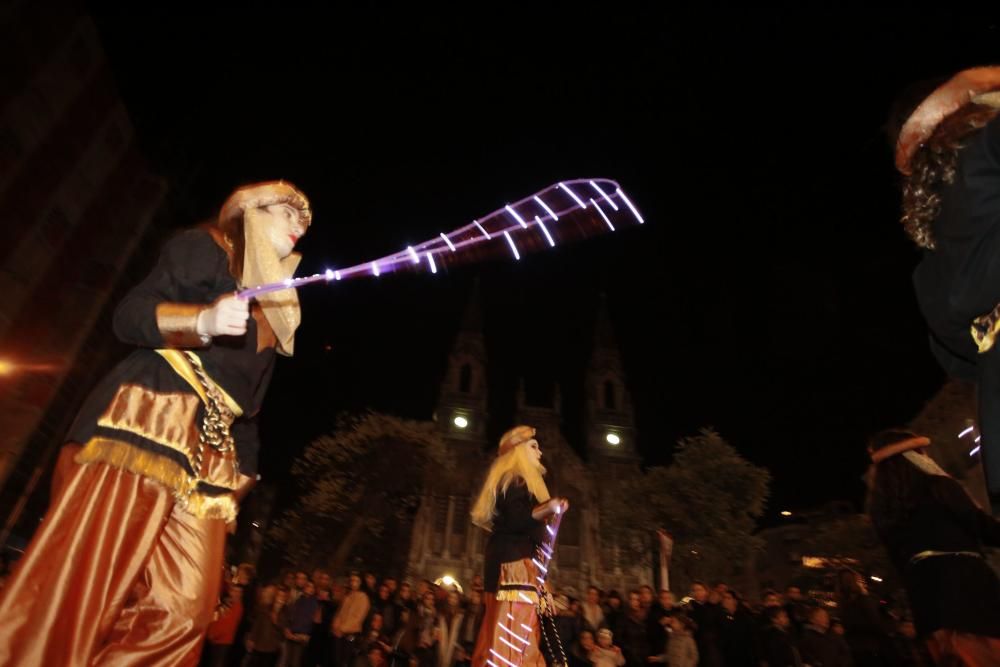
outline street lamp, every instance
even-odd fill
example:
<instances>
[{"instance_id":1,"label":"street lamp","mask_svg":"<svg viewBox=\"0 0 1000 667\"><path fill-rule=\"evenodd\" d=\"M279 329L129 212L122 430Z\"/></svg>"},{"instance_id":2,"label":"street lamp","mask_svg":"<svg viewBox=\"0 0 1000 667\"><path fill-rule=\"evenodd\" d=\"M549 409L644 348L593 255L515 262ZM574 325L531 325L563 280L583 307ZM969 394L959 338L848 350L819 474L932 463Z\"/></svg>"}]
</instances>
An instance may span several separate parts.
<instances>
[{"instance_id":1,"label":"street lamp","mask_svg":"<svg viewBox=\"0 0 1000 667\"><path fill-rule=\"evenodd\" d=\"M454 417L453 422L456 427L463 429L467 427L469 423L467 419L463 416L459 415Z\"/></svg>"},{"instance_id":2,"label":"street lamp","mask_svg":"<svg viewBox=\"0 0 1000 667\"><path fill-rule=\"evenodd\" d=\"M446 574L434 581L436 585L450 588L456 591L460 594L464 592L463 588L457 580L451 574Z\"/></svg>"},{"instance_id":3,"label":"street lamp","mask_svg":"<svg viewBox=\"0 0 1000 667\"><path fill-rule=\"evenodd\" d=\"M616 446L621 443L621 437L614 433L606 433L606 441L610 444Z\"/></svg>"}]
</instances>

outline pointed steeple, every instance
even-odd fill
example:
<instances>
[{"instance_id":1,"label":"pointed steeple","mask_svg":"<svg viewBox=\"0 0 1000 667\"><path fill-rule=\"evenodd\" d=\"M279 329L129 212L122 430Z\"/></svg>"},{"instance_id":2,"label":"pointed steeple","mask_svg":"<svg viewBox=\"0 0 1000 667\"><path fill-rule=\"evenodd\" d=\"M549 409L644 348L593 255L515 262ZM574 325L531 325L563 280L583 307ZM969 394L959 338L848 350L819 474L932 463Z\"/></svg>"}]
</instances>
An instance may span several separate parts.
<instances>
[{"instance_id":1,"label":"pointed steeple","mask_svg":"<svg viewBox=\"0 0 1000 667\"><path fill-rule=\"evenodd\" d=\"M486 354L483 331L479 284L477 279L466 304L453 347L449 355L435 413L440 427L449 437L465 440L482 438L486 430L487 410Z\"/></svg>"},{"instance_id":2,"label":"pointed steeple","mask_svg":"<svg viewBox=\"0 0 1000 667\"><path fill-rule=\"evenodd\" d=\"M585 382L586 427L589 456L606 460L633 462L638 461L638 452L634 438L635 429L634 414L630 392L627 387L624 368L609 315L606 293L599 294L591 355Z\"/></svg>"}]
</instances>

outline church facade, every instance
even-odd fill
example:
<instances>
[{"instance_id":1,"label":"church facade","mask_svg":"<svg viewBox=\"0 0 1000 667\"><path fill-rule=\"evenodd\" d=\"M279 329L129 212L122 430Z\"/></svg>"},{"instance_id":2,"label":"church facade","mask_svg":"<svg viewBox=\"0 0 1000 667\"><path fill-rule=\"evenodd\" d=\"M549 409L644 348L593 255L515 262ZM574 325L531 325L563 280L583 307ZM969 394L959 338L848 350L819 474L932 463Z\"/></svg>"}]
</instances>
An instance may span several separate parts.
<instances>
[{"instance_id":1,"label":"church facade","mask_svg":"<svg viewBox=\"0 0 1000 667\"><path fill-rule=\"evenodd\" d=\"M601 538L601 508L611 480L640 473L633 408L620 357L602 296L588 369L585 378L584 442L570 444L563 433L560 395L558 385L549 405L529 405L522 383L518 391L513 422L490 430L502 431L516 424L534 425L543 453L547 484L552 494L569 498L572 506L561 523L555 560L548 576L556 591L582 597L590 584L623 592L642 584L654 584L651 563L622 563L614 546ZM478 303L473 297L451 350L434 417L447 445L449 458L456 463L452 471L425 481L422 501L414 522L407 566L408 578L434 581L450 575L464 587L482 572L486 533L471 523L468 513L497 446L487 437L487 360Z\"/></svg>"}]
</instances>

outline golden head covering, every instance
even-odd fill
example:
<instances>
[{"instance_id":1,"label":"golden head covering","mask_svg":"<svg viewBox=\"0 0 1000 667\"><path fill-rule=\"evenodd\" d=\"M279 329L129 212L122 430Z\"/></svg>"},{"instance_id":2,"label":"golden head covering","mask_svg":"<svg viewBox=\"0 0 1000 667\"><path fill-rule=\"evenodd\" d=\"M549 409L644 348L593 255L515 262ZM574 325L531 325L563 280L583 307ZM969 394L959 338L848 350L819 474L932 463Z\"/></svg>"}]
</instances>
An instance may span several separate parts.
<instances>
[{"instance_id":1,"label":"golden head covering","mask_svg":"<svg viewBox=\"0 0 1000 667\"><path fill-rule=\"evenodd\" d=\"M242 216L244 240L242 286L247 287L277 282L291 278L301 259L301 255L294 252L284 258L279 257L268 236L268 222L261 213L261 208L276 204L288 204L298 211L301 219L307 226L311 223L312 215L308 200L295 186L283 181L272 181L245 186L235 191L227 200L220 211L218 224L224 233L233 233L237 227L236 223ZM277 339L277 352L290 357L294 350L294 334L301 320L301 314L296 289L289 289L260 295L256 298Z\"/></svg>"},{"instance_id":2,"label":"golden head covering","mask_svg":"<svg viewBox=\"0 0 1000 667\"><path fill-rule=\"evenodd\" d=\"M292 184L281 180L251 184L240 188L233 192L223 205L219 215L219 226L226 232L232 231L240 217L246 210L265 207L276 204L287 204L298 210L301 219L307 226L311 224L312 214L309 202L303 193Z\"/></svg>"},{"instance_id":3,"label":"golden head covering","mask_svg":"<svg viewBox=\"0 0 1000 667\"><path fill-rule=\"evenodd\" d=\"M983 104L989 106L1000 106L1000 98L989 93L1000 90L1000 67L977 67L961 71L923 100L905 122L900 132L896 146L895 162L898 170L905 175L910 175L910 160L919 147L925 143L944 119L970 103Z\"/></svg>"},{"instance_id":4,"label":"golden head covering","mask_svg":"<svg viewBox=\"0 0 1000 667\"><path fill-rule=\"evenodd\" d=\"M524 425L520 425L513 428L506 432L501 438L498 450L498 456L502 456L511 450L516 446L532 440L536 433L536 429L532 427Z\"/></svg>"}]
</instances>

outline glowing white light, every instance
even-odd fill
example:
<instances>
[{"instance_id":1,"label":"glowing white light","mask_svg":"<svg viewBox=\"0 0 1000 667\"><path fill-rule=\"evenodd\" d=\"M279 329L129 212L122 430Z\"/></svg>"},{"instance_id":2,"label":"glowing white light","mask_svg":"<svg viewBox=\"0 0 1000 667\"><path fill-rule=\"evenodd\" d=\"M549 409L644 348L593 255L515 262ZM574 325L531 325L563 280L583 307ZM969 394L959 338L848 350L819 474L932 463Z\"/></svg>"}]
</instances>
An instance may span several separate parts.
<instances>
[{"instance_id":1,"label":"glowing white light","mask_svg":"<svg viewBox=\"0 0 1000 667\"><path fill-rule=\"evenodd\" d=\"M616 193L626 204L629 208L640 224L644 224L644 220L635 207L620 188L616 189Z\"/></svg>"},{"instance_id":2,"label":"glowing white light","mask_svg":"<svg viewBox=\"0 0 1000 667\"><path fill-rule=\"evenodd\" d=\"M782 517L783 516L788 517L792 516L792 512L787 510L785 510L781 512Z\"/></svg>"},{"instance_id":3,"label":"glowing white light","mask_svg":"<svg viewBox=\"0 0 1000 667\"><path fill-rule=\"evenodd\" d=\"M437 274L437 268L431 252L427 252L426 255L432 274Z\"/></svg>"},{"instance_id":4,"label":"glowing white light","mask_svg":"<svg viewBox=\"0 0 1000 667\"><path fill-rule=\"evenodd\" d=\"M553 220L558 221L559 219L558 215L539 197L536 195L534 199L541 207L545 209L549 216L553 218Z\"/></svg>"},{"instance_id":5,"label":"glowing white light","mask_svg":"<svg viewBox=\"0 0 1000 667\"><path fill-rule=\"evenodd\" d=\"M507 240L512 250L516 260L520 260L520 256L516 246L514 242L508 232L504 231L503 233Z\"/></svg>"},{"instance_id":6,"label":"glowing white light","mask_svg":"<svg viewBox=\"0 0 1000 667\"><path fill-rule=\"evenodd\" d=\"M333 280L335 278L335 274L332 270L328 269L327 269L324 274L327 281Z\"/></svg>"},{"instance_id":7,"label":"glowing white light","mask_svg":"<svg viewBox=\"0 0 1000 667\"><path fill-rule=\"evenodd\" d=\"M870 577L872 581L879 582L879 583L883 582L883 579L877 576L873 575Z\"/></svg>"},{"instance_id":8,"label":"glowing white light","mask_svg":"<svg viewBox=\"0 0 1000 667\"><path fill-rule=\"evenodd\" d=\"M526 602L529 603L533 604L535 602L532 600L522 592L517 593L521 599Z\"/></svg>"},{"instance_id":9,"label":"glowing white light","mask_svg":"<svg viewBox=\"0 0 1000 667\"><path fill-rule=\"evenodd\" d=\"M515 219L523 228L527 228L528 226L527 224L521 217L510 205L506 205L505 210L512 215Z\"/></svg>"},{"instance_id":10,"label":"glowing white light","mask_svg":"<svg viewBox=\"0 0 1000 667\"><path fill-rule=\"evenodd\" d=\"M486 238L487 240L491 240L491 236L479 222L474 220L473 222L476 227L481 231Z\"/></svg>"},{"instance_id":11,"label":"glowing white light","mask_svg":"<svg viewBox=\"0 0 1000 667\"><path fill-rule=\"evenodd\" d=\"M497 637L498 640L506 645L513 650L519 653L523 653L521 648L517 647L500 634Z\"/></svg>"},{"instance_id":12,"label":"glowing white light","mask_svg":"<svg viewBox=\"0 0 1000 667\"><path fill-rule=\"evenodd\" d=\"M456 416L453 420L454 425L459 428L463 429L467 427L469 422L464 416Z\"/></svg>"},{"instance_id":13,"label":"glowing white light","mask_svg":"<svg viewBox=\"0 0 1000 667\"><path fill-rule=\"evenodd\" d=\"M259 528L260 526L258 522L252 522L252 526L255 528Z\"/></svg>"},{"instance_id":14,"label":"glowing white light","mask_svg":"<svg viewBox=\"0 0 1000 667\"><path fill-rule=\"evenodd\" d=\"M372 271L373 275L377 277L380 276L380 271L376 261L375 263L374 260L371 264Z\"/></svg>"},{"instance_id":15,"label":"glowing white light","mask_svg":"<svg viewBox=\"0 0 1000 667\"><path fill-rule=\"evenodd\" d=\"M486 660L486 664L490 667L499 667L497 664L488 659Z\"/></svg>"},{"instance_id":16,"label":"glowing white light","mask_svg":"<svg viewBox=\"0 0 1000 667\"><path fill-rule=\"evenodd\" d=\"M546 528L550 535L555 536L556 533L555 532L551 526L547 525L546 524Z\"/></svg>"},{"instance_id":17,"label":"glowing white light","mask_svg":"<svg viewBox=\"0 0 1000 667\"><path fill-rule=\"evenodd\" d=\"M407 250L411 257L413 263L418 265L420 261L419 257L414 249L408 245Z\"/></svg>"},{"instance_id":18,"label":"glowing white light","mask_svg":"<svg viewBox=\"0 0 1000 667\"><path fill-rule=\"evenodd\" d=\"M561 182L557 185L561 188L574 199L581 208L586 209L586 204L568 187L563 183Z\"/></svg>"},{"instance_id":19,"label":"glowing white light","mask_svg":"<svg viewBox=\"0 0 1000 667\"><path fill-rule=\"evenodd\" d=\"M978 436L974 439L974 442L979 443L981 439L981 436L982 435Z\"/></svg>"},{"instance_id":20,"label":"glowing white light","mask_svg":"<svg viewBox=\"0 0 1000 667\"><path fill-rule=\"evenodd\" d=\"M524 624L521 624L521 627L530 633L531 631L532 633L532 628Z\"/></svg>"},{"instance_id":21,"label":"glowing white light","mask_svg":"<svg viewBox=\"0 0 1000 667\"><path fill-rule=\"evenodd\" d=\"M592 198L588 200L594 205L611 230L611 231L615 231L615 228L610 220L598 204Z\"/></svg>"},{"instance_id":22,"label":"glowing white light","mask_svg":"<svg viewBox=\"0 0 1000 667\"><path fill-rule=\"evenodd\" d=\"M491 654L506 664L510 667L519 667L508 660L495 651L492 647L489 650Z\"/></svg>"},{"instance_id":23,"label":"glowing white light","mask_svg":"<svg viewBox=\"0 0 1000 667\"><path fill-rule=\"evenodd\" d=\"M536 580L541 584L544 585L545 581L544 580L541 576L536 576Z\"/></svg>"},{"instance_id":24,"label":"glowing white light","mask_svg":"<svg viewBox=\"0 0 1000 667\"><path fill-rule=\"evenodd\" d=\"M440 236L446 243L449 247L452 252L456 252L456 248L454 245L447 236L443 233L441 233Z\"/></svg>"},{"instance_id":25,"label":"glowing white light","mask_svg":"<svg viewBox=\"0 0 1000 667\"><path fill-rule=\"evenodd\" d=\"M292 286L294 281L293 280L289 278L290 279L286 279L282 282L287 286Z\"/></svg>"},{"instance_id":26,"label":"glowing white light","mask_svg":"<svg viewBox=\"0 0 1000 667\"><path fill-rule=\"evenodd\" d=\"M609 444L614 445L619 445L621 441L621 437L614 433L608 433L606 436L606 440Z\"/></svg>"},{"instance_id":27,"label":"glowing white light","mask_svg":"<svg viewBox=\"0 0 1000 667\"><path fill-rule=\"evenodd\" d=\"M616 212L619 208L607 195L596 183L595 181L591 180L590 184L604 199Z\"/></svg>"},{"instance_id":28,"label":"glowing white light","mask_svg":"<svg viewBox=\"0 0 1000 667\"><path fill-rule=\"evenodd\" d=\"M562 509L561 505L556 505L555 510L555 514L561 514Z\"/></svg>"},{"instance_id":29,"label":"glowing white light","mask_svg":"<svg viewBox=\"0 0 1000 667\"><path fill-rule=\"evenodd\" d=\"M961 432L959 433L957 437L961 438L968 434L974 430L974 426L969 426Z\"/></svg>"},{"instance_id":30,"label":"glowing white light","mask_svg":"<svg viewBox=\"0 0 1000 667\"><path fill-rule=\"evenodd\" d=\"M341 275L340 271L335 271L334 274L335 280L340 281L341 279Z\"/></svg>"},{"instance_id":31,"label":"glowing white light","mask_svg":"<svg viewBox=\"0 0 1000 667\"><path fill-rule=\"evenodd\" d=\"M554 247L555 244L553 239L546 227L539 216L535 216L535 220L542 230L550 246L550 247Z\"/></svg>"},{"instance_id":32,"label":"glowing white light","mask_svg":"<svg viewBox=\"0 0 1000 667\"><path fill-rule=\"evenodd\" d=\"M547 573L547 570L545 566L543 566L540 562L533 558L532 561L538 568L542 570L543 573Z\"/></svg>"},{"instance_id":33,"label":"glowing white light","mask_svg":"<svg viewBox=\"0 0 1000 667\"><path fill-rule=\"evenodd\" d=\"M442 583L448 586L454 585L457 581L450 575L445 574L441 579Z\"/></svg>"},{"instance_id":34,"label":"glowing white light","mask_svg":"<svg viewBox=\"0 0 1000 667\"><path fill-rule=\"evenodd\" d=\"M508 613L507 616L512 622L513 620L514 622L515 618L512 614Z\"/></svg>"},{"instance_id":35,"label":"glowing white light","mask_svg":"<svg viewBox=\"0 0 1000 667\"><path fill-rule=\"evenodd\" d=\"M530 642L519 635L513 632L511 629L499 622L496 624L503 630L519 641L526 645L530 645Z\"/></svg>"},{"instance_id":36,"label":"glowing white light","mask_svg":"<svg viewBox=\"0 0 1000 667\"><path fill-rule=\"evenodd\" d=\"M972 449L969 453L970 456L973 456L981 450L981 447L982 446L978 445Z\"/></svg>"}]
</instances>

